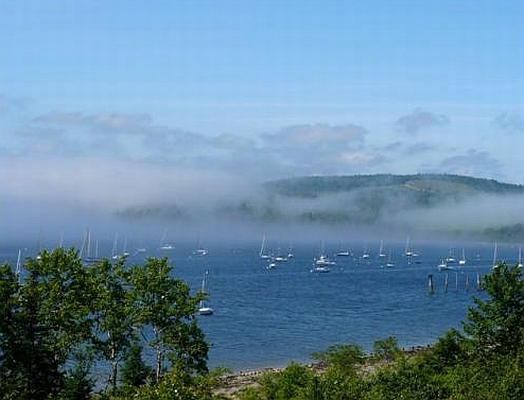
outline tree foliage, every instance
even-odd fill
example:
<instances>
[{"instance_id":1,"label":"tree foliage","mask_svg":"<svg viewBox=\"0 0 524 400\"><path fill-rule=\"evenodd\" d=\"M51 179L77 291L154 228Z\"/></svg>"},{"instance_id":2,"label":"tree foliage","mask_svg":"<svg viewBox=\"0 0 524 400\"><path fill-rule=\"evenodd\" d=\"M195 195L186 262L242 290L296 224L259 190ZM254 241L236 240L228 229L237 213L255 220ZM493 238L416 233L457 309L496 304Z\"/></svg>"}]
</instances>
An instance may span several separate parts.
<instances>
[{"instance_id":1,"label":"tree foliage","mask_svg":"<svg viewBox=\"0 0 524 400\"><path fill-rule=\"evenodd\" d=\"M178 383L190 391L197 387L198 377L207 373L207 358L208 346L195 318L198 303L204 294L191 295L189 287L182 281L173 277L173 269L165 259L150 258L145 265L127 267L125 257L113 264L106 259L96 263L84 264L77 251L58 248L51 252L43 251L39 257L26 259L22 280L8 264L0 266L0 391L4 398L37 399L59 398L90 399L94 385L91 368L95 363L109 366L108 381L114 394L120 380L119 366L126 360L125 379L127 386L136 390L145 390L151 368L141 358L142 346L146 344L158 349L157 370L157 384L164 373L168 378L166 385ZM147 333L153 331L155 336L148 338Z\"/></svg>"},{"instance_id":2,"label":"tree foliage","mask_svg":"<svg viewBox=\"0 0 524 400\"><path fill-rule=\"evenodd\" d=\"M516 267L511 267L503 263L493 269L492 273L484 278L484 284L485 290L490 296L488 300L474 299L476 307L469 308L468 321L464 325L464 329L474 342L478 352L484 354L488 353L503 354L515 354L524 348L524 288L523 269Z\"/></svg>"}]
</instances>

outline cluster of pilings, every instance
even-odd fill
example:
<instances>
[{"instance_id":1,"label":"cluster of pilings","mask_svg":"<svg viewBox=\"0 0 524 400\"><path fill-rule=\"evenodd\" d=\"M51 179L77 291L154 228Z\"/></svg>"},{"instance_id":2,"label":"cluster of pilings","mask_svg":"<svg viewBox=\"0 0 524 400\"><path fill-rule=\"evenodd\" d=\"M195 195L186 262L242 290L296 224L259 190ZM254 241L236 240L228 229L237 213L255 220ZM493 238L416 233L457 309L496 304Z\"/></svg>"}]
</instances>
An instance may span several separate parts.
<instances>
[{"instance_id":1,"label":"cluster of pilings","mask_svg":"<svg viewBox=\"0 0 524 400\"><path fill-rule=\"evenodd\" d=\"M470 283L469 274L465 273L460 274L458 273L453 274L455 279L451 278L452 283L450 280L450 273L444 273L443 290L445 294L449 290L453 290L457 292L461 290L469 291L470 287ZM436 288L433 274L428 274L428 294L435 294ZM482 291L482 278L480 273L477 273L474 287L478 291ZM463 276L465 279L459 279L459 276Z\"/></svg>"}]
</instances>

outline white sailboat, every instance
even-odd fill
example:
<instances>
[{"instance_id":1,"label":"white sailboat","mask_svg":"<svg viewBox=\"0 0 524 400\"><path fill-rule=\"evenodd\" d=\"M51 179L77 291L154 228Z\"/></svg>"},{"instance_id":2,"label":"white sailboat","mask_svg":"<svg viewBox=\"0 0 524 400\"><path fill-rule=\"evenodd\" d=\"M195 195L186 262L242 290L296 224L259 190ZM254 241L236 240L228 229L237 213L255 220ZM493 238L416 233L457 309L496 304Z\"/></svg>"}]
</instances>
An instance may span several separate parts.
<instances>
[{"instance_id":1,"label":"white sailboat","mask_svg":"<svg viewBox=\"0 0 524 400\"><path fill-rule=\"evenodd\" d=\"M294 256L292 243L290 240L289 244L287 258L289 259L294 258Z\"/></svg>"},{"instance_id":2,"label":"white sailboat","mask_svg":"<svg viewBox=\"0 0 524 400\"><path fill-rule=\"evenodd\" d=\"M201 300L200 302L198 311L200 315L212 315L214 311L211 307L206 304L205 300ZM210 271L206 271L203 280L202 279L202 284L201 291L205 293L205 290L206 278Z\"/></svg>"},{"instance_id":3,"label":"white sailboat","mask_svg":"<svg viewBox=\"0 0 524 400\"><path fill-rule=\"evenodd\" d=\"M262 240L261 249L260 247L259 257L262 259L269 259L272 257L267 253L266 244L266 240L267 242L266 236L264 233Z\"/></svg>"},{"instance_id":4,"label":"white sailboat","mask_svg":"<svg viewBox=\"0 0 524 400\"><path fill-rule=\"evenodd\" d=\"M463 247L462 251L462 255L460 260L459 261L459 265L465 265L466 263L465 250Z\"/></svg>"},{"instance_id":5,"label":"white sailboat","mask_svg":"<svg viewBox=\"0 0 524 400\"><path fill-rule=\"evenodd\" d=\"M446 261L449 265L451 263L455 263L456 260L453 254L453 251L450 247L448 257L447 256Z\"/></svg>"},{"instance_id":6,"label":"white sailboat","mask_svg":"<svg viewBox=\"0 0 524 400\"><path fill-rule=\"evenodd\" d=\"M384 258L386 257L386 253L384 251L383 240L381 240L380 243L379 252L378 254L379 258Z\"/></svg>"},{"instance_id":7,"label":"white sailboat","mask_svg":"<svg viewBox=\"0 0 524 400\"><path fill-rule=\"evenodd\" d=\"M318 265L335 265L335 262L330 260L325 254L324 241L321 241L321 252L319 257L316 261L315 264Z\"/></svg>"},{"instance_id":8,"label":"white sailboat","mask_svg":"<svg viewBox=\"0 0 524 400\"><path fill-rule=\"evenodd\" d=\"M266 269L271 270L271 269L275 269L277 267L277 263L274 261L270 261L266 267Z\"/></svg>"},{"instance_id":9,"label":"white sailboat","mask_svg":"<svg viewBox=\"0 0 524 400\"><path fill-rule=\"evenodd\" d=\"M439 271L449 270L453 270L454 269L453 266L449 265L446 261L447 260L442 260L438 265L437 267Z\"/></svg>"},{"instance_id":10,"label":"white sailboat","mask_svg":"<svg viewBox=\"0 0 524 400\"><path fill-rule=\"evenodd\" d=\"M115 260L118 259L119 255L117 251L118 243L118 233L115 233L115 235L112 250L111 254L111 258Z\"/></svg>"},{"instance_id":11,"label":"white sailboat","mask_svg":"<svg viewBox=\"0 0 524 400\"><path fill-rule=\"evenodd\" d=\"M351 254L350 250L343 247L342 242L340 242L339 246L339 250L336 254L337 257L349 257Z\"/></svg>"},{"instance_id":12,"label":"white sailboat","mask_svg":"<svg viewBox=\"0 0 524 400\"><path fill-rule=\"evenodd\" d=\"M519 246L518 261L517 267L519 268L523 268L522 257L522 246Z\"/></svg>"},{"instance_id":13,"label":"white sailboat","mask_svg":"<svg viewBox=\"0 0 524 400\"><path fill-rule=\"evenodd\" d=\"M277 262L287 262L288 260L287 256L282 255L280 249L280 244L278 244L277 249L277 254L274 258L274 261Z\"/></svg>"},{"instance_id":14,"label":"white sailboat","mask_svg":"<svg viewBox=\"0 0 524 400\"><path fill-rule=\"evenodd\" d=\"M159 249L162 250L174 250L175 246L168 242L167 241L167 228L164 232L160 242L160 246Z\"/></svg>"},{"instance_id":15,"label":"white sailboat","mask_svg":"<svg viewBox=\"0 0 524 400\"><path fill-rule=\"evenodd\" d=\"M18 281L20 284L20 279L22 264L22 259L21 261L22 253L20 248L18 251L17 263L16 264L15 274Z\"/></svg>"},{"instance_id":16,"label":"white sailboat","mask_svg":"<svg viewBox=\"0 0 524 400\"><path fill-rule=\"evenodd\" d=\"M99 245L98 240L95 240L95 253L93 257L91 254L91 232L89 228L86 232L87 247L86 256L82 257L86 263L86 264L91 265L95 264L100 261L99 252Z\"/></svg>"},{"instance_id":17,"label":"white sailboat","mask_svg":"<svg viewBox=\"0 0 524 400\"><path fill-rule=\"evenodd\" d=\"M368 250L366 245L364 248L364 250L362 255L362 259L369 259L370 257L369 251Z\"/></svg>"},{"instance_id":18,"label":"white sailboat","mask_svg":"<svg viewBox=\"0 0 524 400\"><path fill-rule=\"evenodd\" d=\"M329 272L329 266L337 264L335 262L331 260L325 255L324 248L324 243L322 240L321 245L321 251L319 257L314 259L313 268L312 266L311 272L321 272L319 273Z\"/></svg>"},{"instance_id":19,"label":"white sailboat","mask_svg":"<svg viewBox=\"0 0 524 400\"><path fill-rule=\"evenodd\" d=\"M122 256L127 257L125 256L129 256L129 252L127 250L127 236L126 234L124 238L124 242Z\"/></svg>"},{"instance_id":20,"label":"white sailboat","mask_svg":"<svg viewBox=\"0 0 524 400\"><path fill-rule=\"evenodd\" d=\"M201 245L201 241L200 236L199 234L197 241L196 249L193 251L193 255L200 256L204 256L208 255L209 251L209 250Z\"/></svg>"},{"instance_id":21,"label":"white sailboat","mask_svg":"<svg viewBox=\"0 0 524 400\"><path fill-rule=\"evenodd\" d=\"M497 252L498 248L497 243L496 241L494 245L493 257L492 268L497 268L499 265L497 258Z\"/></svg>"},{"instance_id":22,"label":"white sailboat","mask_svg":"<svg viewBox=\"0 0 524 400\"><path fill-rule=\"evenodd\" d=\"M314 264L311 269L310 272L315 273L326 273L330 272L330 268L326 265L318 265Z\"/></svg>"},{"instance_id":23,"label":"white sailboat","mask_svg":"<svg viewBox=\"0 0 524 400\"><path fill-rule=\"evenodd\" d=\"M146 253L147 251L146 247L144 247L143 242L143 238L140 239L139 247L135 250L134 254L136 255L137 254Z\"/></svg>"},{"instance_id":24,"label":"white sailboat","mask_svg":"<svg viewBox=\"0 0 524 400\"><path fill-rule=\"evenodd\" d=\"M392 261L391 250L389 250L388 260L386 264L386 267L390 268L395 266L394 262Z\"/></svg>"},{"instance_id":25,"label":"white sailboat","mask_svg":"<svg viewBox=\"0 0 524 400\"><path fill-rule=\"evenodd\" d=\"M412 248L410 246L410 240L409 235L406 239L405 250L404 254L406 257L410 257L414 256L414 252Z\"/></svg>"}]
</instances>

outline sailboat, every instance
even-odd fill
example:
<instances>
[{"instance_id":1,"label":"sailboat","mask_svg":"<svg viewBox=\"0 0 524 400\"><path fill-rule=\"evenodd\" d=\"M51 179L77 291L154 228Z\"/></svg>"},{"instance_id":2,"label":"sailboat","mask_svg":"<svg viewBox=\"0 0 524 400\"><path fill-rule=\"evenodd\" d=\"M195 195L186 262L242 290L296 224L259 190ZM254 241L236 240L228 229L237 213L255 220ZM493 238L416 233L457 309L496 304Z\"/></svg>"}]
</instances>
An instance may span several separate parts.
<instances>
[{"instance_id":1,"label":"sailboat","mask_svg":"<svg viewBox=\"0 0 524 400\"><path fill-rule=\"evenodd\" d=\"M270 259L271 257L267 252L266 248L266 244L267 238L266 240L266 236L264 233L262 240L261 249L260 247L259 257L262 259Z\"/></svg>"},{"instance_id":2,"label":"sailboat","mask_svg":"<svg viewBox=\"0 0 524 400\"><path fill-rule=\"evenodd\" d=\"M379 252L378 256L380 257L378 258L385 258L386 256L386 254L384 252L383 240L381 240L380 243Z\"/></svg>"},{"instance_id":3,"label":"sailboat","mask_svg":"<svg viewBox=\"0 0 524 400\"><path fill-rule=\"evenodd\" d=\"M365 246L364 249L362 256L362 259L369 259L370 257L370 255L367 249L367 246Z\"/></svg>"},{"instance_id":4,"label":"sailboat","mask_svg":"<svg viewBox=\"0 0 524 400\"><path fill-rule=\"evenodd\" d=\"M205 300L201 300L200 302L198 311L200 315L212 315L214 311L213 309L206 304ZM206 271L204 277L202 281L202 285L201 290L205 294L205 290L206 278L210 271Z\"/></svg>"},{"instance_id":5,"label":"sailboat","mask_svg":"<svg viewBox=\"0 0 524 400\"><path fill-rule=\"evenodd\" d=\"M115 236L112 249L111 258L115 260L118 259L119 256L117 252L118 240L118 233L116 233Z\"/></svg>"},{"instance_id":6,"label":"sailboat","mask_svg":"<svg viewBox=\"0 0 524 400\"><path fill-rule=\"evenodd\" d=\"M171 244L166 241L167 237L167 228L164 232L160 242L160 246L159 249L162 250L174 250L175 246Z\"/></svg>"},{"instance_id":7,"label":"sailboat","mask_svg":"<svg viewBox=\"0 0 524 400\"><path fill-rule=\"evenodd\" d=\"M125 256L129 256L129 252L127 250L127 236L126 234L124 238L124 242L122 256L127 257Z\"/></svg>"},{"instance_id":8,"label":"sailboat","mask_svg":"<svg viewBox=\"0 0 524 400\"><path fill-rule=\"evenodd\" d=\"M497 268L499 265L497 261L497 242L495 242L494 247L493 257L493 261L492 264L493 268Z\"/></svg>"},{"instance_id":9,"label":"sailboat","mask_svg":"<svg viewBox=\"0 0 524 400\"><path fill-rule=\"evenodd\" d=\"M321 252L319 257L315 262L316 265L335 265L335 262L330 260L325 254L324 245L324 241L322 241L321 244Z\"/></svg>"},{"instance_id":10,"label":"sailboat","mask_svg":"<svg viewBox=\"0 0 524 400\"><path fill-rule=\"evenodd\" d=\"M20 279L22 264L21 258L22 256L22 252L20 248L18 251L18 255L17 260L15 274L18 281L20 284Z\"/></svg>"},{"instance_id":11,"label":"sailboat","mask_svg":"<svg viewBox=\"0 0 524 400\"><path fill-rule=\"evenodd\" d=\"M312 266L311 272L318 272L322 273L329 272L329 266L331 265L335 265L335 262L331 260L325 255L324 248L324 243L322 240L321 245L321 252L318 258L315 258L314 261L313 268Z\"/></svg>"},{"instance_id":12,"label":"sailboat","mask_svg":"<svg viewBox=\"0 0 524 400\"><path fill-rule=\"evenodd\" d=\"M330 268L326 265L322 265L314 264L311 269L310 272L315 273L326 273L330 272Z\"/></svg>"},{"instance_id":13,"label":"sailboat","mask_svg":"<svg viewBox=\"0 0 524 400\"><path fill-rule=\"evenodd\" d=\"M523 268L522 257L522 246L519 246L518 265L517 263L517 267L519 268Z\"/></svg>"},{"instance_id":14,"label":"sailboat","mask_svg":"<svg viewBox=\"0 0 524 400\"><path fill-rule=\"evenodd\" d=\"M456 260L453 254L453 252L451 248L450 247L448 257L447 256L446 261L449 265L449 263L454 263Z\"/></svg>"},{"instance_id":15,"label":"sailboat","mask_svg":"<svg viewBox=\"0 0 524 400\"><path fill-rule=\"evenodd\" d=\"M277 267L277 263L275 261L271 260L266 267L267 270L275 269Z\"/></svg>"},{"instance_id":16,"label":"sailboat","mask_svg":"<svg viewBox=\"0 0 524 400\"><path fill-rule=\"evenodd\" d=\"M290 240L289 245L287 258L289 259L294 258L294 256L292 243Z\"/></svg>"},{"instance_id":17,"label":"sailboat","mask_svg":"<svg viewBox=\"0 0 524 400\"><path fill-rule=\"evenodd\" d=\"M439 271L449 270L453 270L454 269L453 266L449 265L446 261L447 260L442 260L438 265L437 267Z\"/></svg>"},{"instance_id":18,"label":"sailboat","mask_svg":"<svg viewBox=\"0 0 524 400\"><path fill-rule=\"evenodd\" d=\"M274 258L274 261L277 262L286 262L288 260L287 256L281 255L280 248L280 243L277 248L277 254Z\"/></svg>"},{"instance_id":19,"label":"sailboat","mask_svg":"<svg viewBox=\"0 0 524 400\"><path fill-rule=\"evenodd\" d=\"M392 262L391 251L390 249L389 251L388 260L386 264L386 267L390 268L395 266L396 265Z\"/></svg>"},{"instance_id":20,"label":"sailboat","mask_svg":"<svg viewBox=\"0 0 524 400\"><path fill-rule=\"evenodd\" d=\"M460 264L458 265L465 265L466 263L465 250L463 247L462 251L462 255L461 258L458 263Z\"/></svg>"},{"instance_id":21,"label":"sailboat","mask_svg":"<svg viewBox=\"0 0 524 400\"><path fill-rule=\"evenodd\" d=\"M197 240L197 245L195 250L193 251L193 255L200 256L204 256L208 255L209 251L209 250L201 245L200 235Z\"/></svg>"},{"instance_id":22,"label":"sailboat","mask_svg":"<svg viewBox=\"0 0 524 400\"><path fill-rule=\"evenodd\" d=\"M100 261L99 254L99 247L98 240L95 240L95 255L91 257L91 232L89 228L86 232L87 246L87 248L86 257L83 257L86 263L86 264L91 265L95 264Z\"/></svg>"},{"instance_id":23,"label":"sailboat","mask_svg":"<svg viewBox=\"0 0 524 400\"><path fill-rule=\"evenodd\" d=\"M342 245L342 243L341 242L339 246L339 250L336 254L337 257L348 257L352 254L351 253L349 249L345 249Z\"/></svg>"},{"instance_id":24,"label":"sailboat","mask_svg":"<svg viewBox=\"0 0 524 400\"><path fill-rule=\"evenodd\" d=\"M414 250L412 246L410 244L410 239L411 238L407 237L406 242L404 255L407 257L415 257L415 258L419 256ZM418 261L417 263L419 263Z\"/></svg>"}]
</instances>

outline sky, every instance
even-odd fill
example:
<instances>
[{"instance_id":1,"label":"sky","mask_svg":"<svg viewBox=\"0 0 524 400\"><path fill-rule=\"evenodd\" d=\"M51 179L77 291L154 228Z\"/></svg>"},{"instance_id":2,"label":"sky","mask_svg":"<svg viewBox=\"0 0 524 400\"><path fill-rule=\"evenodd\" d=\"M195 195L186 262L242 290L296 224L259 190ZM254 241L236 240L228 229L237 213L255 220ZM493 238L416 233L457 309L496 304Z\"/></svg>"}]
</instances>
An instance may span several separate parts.
<instances>
[{"instance_id":1,"label":"sky","mask_svg":"<svg viewBox=\"0 0 524 400\"><path fill-rule=\"evenodd\" d=\"M276 1L204 0L183 1L91 0L0 0L0 183L4 217L28 212L28 207L59 207L63 205L109 210L151 203L179 201L205 202L209 198L238 194L267 180L308 175L450 173L524 184L523 54L524 4L521 0Z\"/></svg>"}]
</instances>

